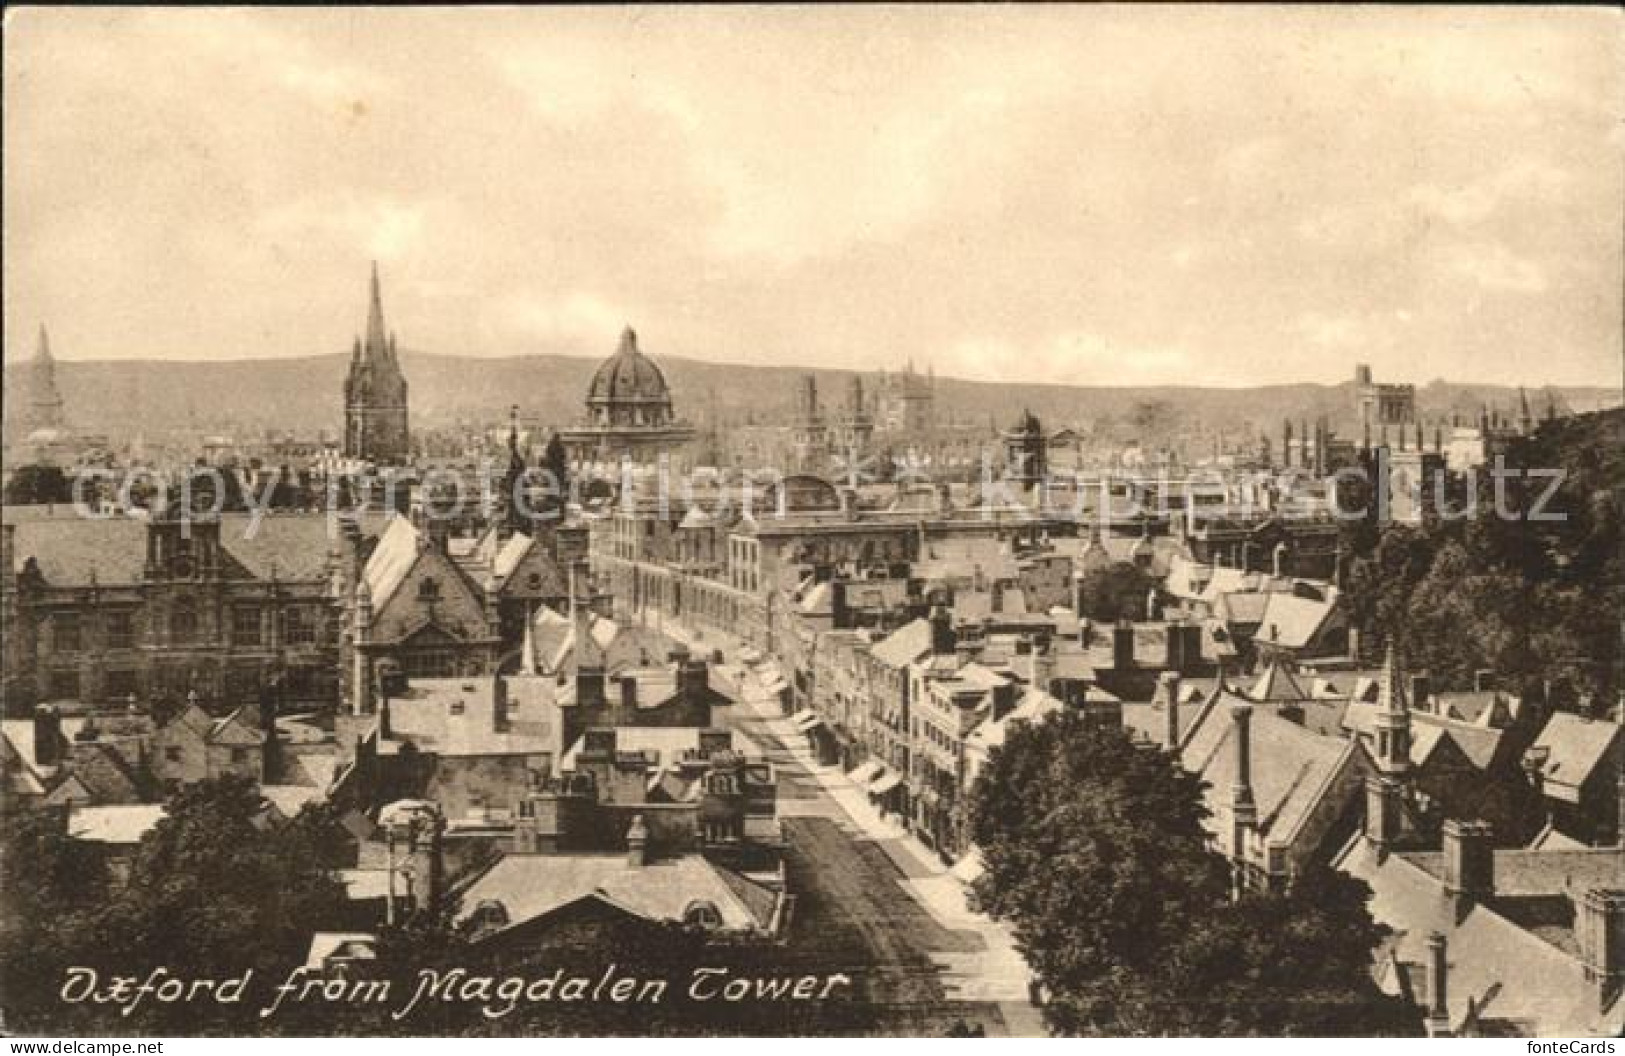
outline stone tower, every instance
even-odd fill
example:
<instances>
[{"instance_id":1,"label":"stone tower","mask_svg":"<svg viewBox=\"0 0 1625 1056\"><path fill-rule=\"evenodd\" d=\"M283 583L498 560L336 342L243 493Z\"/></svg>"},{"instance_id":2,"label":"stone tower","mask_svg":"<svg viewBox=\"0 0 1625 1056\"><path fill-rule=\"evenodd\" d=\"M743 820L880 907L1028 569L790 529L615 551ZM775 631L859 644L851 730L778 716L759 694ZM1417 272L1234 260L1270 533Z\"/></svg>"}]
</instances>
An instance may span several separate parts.
<instances>
[{"instance_id":1,"label":"stone tower","mask_svg":"<svg viewBox=\"0 0 1625 1056\"><path fill-rule=\"evenodd\" d=\"M411 456L408 423L408 386L400 367L394 334L386 334L382 310L377 263L372 269L369 310L365 341L357 337L344 389L345 407L344 456L383 465L403 465Z\"/></svg>"}]
</instances>

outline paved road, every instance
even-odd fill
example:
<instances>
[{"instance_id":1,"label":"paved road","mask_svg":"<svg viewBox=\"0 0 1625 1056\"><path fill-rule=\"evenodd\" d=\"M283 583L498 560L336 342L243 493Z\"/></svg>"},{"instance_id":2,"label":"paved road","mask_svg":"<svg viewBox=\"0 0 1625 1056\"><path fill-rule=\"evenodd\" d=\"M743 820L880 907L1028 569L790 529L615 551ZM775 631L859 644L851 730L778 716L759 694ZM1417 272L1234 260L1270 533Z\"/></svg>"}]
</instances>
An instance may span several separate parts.
<instances>
[{"instance_id":1,"label":"paved road","mask_svg":"<svg viewBox=\"0 0 1625 1056\"><path fill-rule=\"evenodd\" d=\"M940 962L943 954L973 954L984 947L978 935L944 928L906 889L897 862L861 830L763 720L741 705L727 710L728 724L752 740L775 766L779 776L779 806L788 842L787 871L798 900L788 945L796 960L853 975L855 1003L832 1032L941 1036L958 1021L981 1026L990 1036L1010 1033L997 1003L957 1001L946 992Z\"/></svg>"}]
</instances>

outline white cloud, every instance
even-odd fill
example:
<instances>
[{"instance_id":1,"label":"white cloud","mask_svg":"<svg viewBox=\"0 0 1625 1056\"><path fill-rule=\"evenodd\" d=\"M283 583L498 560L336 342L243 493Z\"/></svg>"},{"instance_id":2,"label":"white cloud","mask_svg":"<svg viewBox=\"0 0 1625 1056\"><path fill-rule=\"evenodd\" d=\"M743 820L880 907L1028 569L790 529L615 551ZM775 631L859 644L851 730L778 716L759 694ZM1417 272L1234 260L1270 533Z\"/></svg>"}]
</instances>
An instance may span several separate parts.
<instances>
[{"instance_id":1,"label":"white cloud","mask_svg":"<svg viewBox=\"0 0 1625 1056\"><path fill-rule=\"evenodd\" d=\"M1479 243L1452 247L1444 255L1444 266L1452 273L1466 278L1487 290L1533 294L1547 290L1548 283L1545 271L1536 262L1520 257L1503 245Z\"/></svg>"}]
</instances>

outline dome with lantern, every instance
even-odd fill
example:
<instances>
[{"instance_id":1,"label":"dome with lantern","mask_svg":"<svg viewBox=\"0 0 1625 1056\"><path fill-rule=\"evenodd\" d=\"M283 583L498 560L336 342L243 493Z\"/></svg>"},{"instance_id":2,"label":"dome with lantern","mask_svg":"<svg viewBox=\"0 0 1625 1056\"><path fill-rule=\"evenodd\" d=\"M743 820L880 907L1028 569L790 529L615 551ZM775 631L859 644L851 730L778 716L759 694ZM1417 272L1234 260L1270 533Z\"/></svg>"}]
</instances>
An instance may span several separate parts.
<instances>
[{"instance_id":1,"label":"dome with lantern","mask_svg":"<svg viewBox=\"0 0 1625 1056\"><path fill-rule=\"evenodd\" d=\"M638 348L636 332L629 327L623 331L618 349L598 367L588 391L587 400L590 423L599 426L665 426L672 422L672 398L665 378L659 367Z\"/></svg>"}]
</instances>

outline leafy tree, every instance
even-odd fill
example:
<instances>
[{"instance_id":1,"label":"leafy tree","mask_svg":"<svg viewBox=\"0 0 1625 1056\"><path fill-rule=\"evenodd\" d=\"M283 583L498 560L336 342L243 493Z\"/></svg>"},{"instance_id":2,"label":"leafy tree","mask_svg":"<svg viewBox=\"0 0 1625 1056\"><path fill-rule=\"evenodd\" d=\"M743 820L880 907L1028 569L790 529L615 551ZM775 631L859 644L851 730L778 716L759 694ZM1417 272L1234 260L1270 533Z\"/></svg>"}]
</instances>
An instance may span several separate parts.
<instances>
[{"instance_id":1,"label":"leafy tree","mask_svg":"<svg viewBox=\"0 0 1625 1056\"><path fill-rule=\"evenodd\" d=\"M128 973L132 966L161 965L180 976L227 978L251 969L260 980L280 979L292 965L301 963L312 932L335 929L343 923L344 889L314 848L327 837L327 819L316 815L273 826L255 784L245 779L230 777L189 786L170 798L165 816L144 838L131 863L129 879L107 902L100 919L100 952L86 964L104 967L104 974ZM142 1006L126 1023L138 1020L147 1029L196 1033L214 1023L222 1029L260 1029L250 1000L240 1005L183 1004Z\"/></svg>"},{"instance_id":2,"label":"leafy tree","mask_svg":"<svg viewBox=\"0 0 1625 1056\"><path fill-rule=\"evenodd\" d=\"M88 843L68 837L65 814L59 810L13 810L0 814L0 1008L8 1025L25 1031L62 1030L57 993L66 967L83 963L96 944L96 921L109 883L102 859Z\"/></svg>"},{"instance_id":3,"label":"leafy tree","mask_svg":"<svg viewBox=\"0 0 1625 1056\"><path fill-rule=\"evenodd\" d=\"M1382 932L1364 907L1369 894L1355 881L1329 874L1308 876L1289 893L1230 898L1228 862L1207 847L1200 778L1184 771L1170 755L1074 713L1063 713L1041 723L1018 725L991 757L971 796L971 832L987 867L973 888L977 901L991 916L1011 922L1020 949L1047 995L1045 1020L1056 1033L1247 1035L1408 1032L1416 1025L1405 1009L1377 992L1367 969Z\"/></svg>"},{"instance_id":4,"label":"leafy tree","mask_svg":"<svg viewBox=\"0 0 1625 1056\"><path fill-rule=\"evenodd\" d=\"M1108 622L1145 619L1147 594L1157 586L1157 581L1145 570L1130 562L1116 562L1108 566L1091 570L1079 583L1080 615L1096 621Z\"/></svg>"},{"instance_id":5,"label":"leafy tree","mask_svg":"<svg viewBox=\"0 0 1625 1056\"><path fill-rule=\"evenodd\" d=\"M18 467L3 489L3 497L5 505L31 505L66 504L74 501L72 482L59 466L48 464L29 464Z\"/></svg>"}]
</instances>

